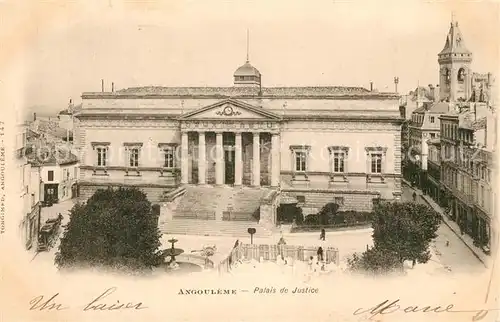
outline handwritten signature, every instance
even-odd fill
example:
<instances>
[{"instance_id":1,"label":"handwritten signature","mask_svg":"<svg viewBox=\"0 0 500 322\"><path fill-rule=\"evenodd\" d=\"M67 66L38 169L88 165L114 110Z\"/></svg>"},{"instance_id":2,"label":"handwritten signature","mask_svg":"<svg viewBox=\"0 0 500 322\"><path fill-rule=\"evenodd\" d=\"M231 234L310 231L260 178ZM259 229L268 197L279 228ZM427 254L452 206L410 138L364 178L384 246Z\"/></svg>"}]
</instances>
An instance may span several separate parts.
<instances>
[{"instance_id":1,"label":"handwritten signature","mask_svg":"<svg viewBox=\"0 0 500 322\"><path fill-rule=\"evenodd\" d=\"M472 321L479 321L485 318L490 311L498 311L500 308L488 309L466 310L457 310L452 303L444 307L442 306L420 306L414 305L404 306L400 304L400 299L392 301L386 300L378 304L371 308L366 309L364 308L359 308L354 311L353 315L367 315L369 320L373 320L376 316L390 314L398 312L409 313L468 313L473 314Z\"/></svg>"},{"instance_id":2,"label":"handwritten signature","mask_svg":"<svg viewBox=\"0 0 500 322\"><path fill-rule=\"evenodd\" d=\"M103 311L130 310L140 310L148 308L141 302L134 303L132 302L120 302L120 300L110 301L108 297L116 291L117 287L110 287L98 296L94 298L81 309L84 311ZM69 309L69 307L59 302L60 294L56 293L51 297L46 300L43 294L34 298L29 302L30 306L29 310L44 311L59 311Z\"/></svg>"}]
</instances>

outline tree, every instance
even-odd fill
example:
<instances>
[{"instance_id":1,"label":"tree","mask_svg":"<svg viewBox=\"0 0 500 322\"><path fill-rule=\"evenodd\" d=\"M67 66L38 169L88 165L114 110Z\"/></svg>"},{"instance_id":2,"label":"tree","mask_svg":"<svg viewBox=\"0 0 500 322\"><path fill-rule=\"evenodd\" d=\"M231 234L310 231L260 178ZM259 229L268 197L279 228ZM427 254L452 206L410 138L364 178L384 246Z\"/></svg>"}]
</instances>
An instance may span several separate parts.
<instances>
[{"instance_id":1,"label":"tree","mask_svg":"<svg viewBox=\"0 0 500 322\"><path fill-rule=\"evenodd\" d=\"M437 230L441 220L440 215L426 205L414 203L415 202L394 203L382 202L374 207L374 213L372 218L373 236L374 246L377 250L394 253L401 264L406 260L411 260L420 263L426 263L430 258L430 254L429 247L432 240L437 237Z\"/></svg>"},{"instance_id":2,"label":"tree","mask_svg":"<svg viewBox=\"0 0 500 322\"><path fill-rule=\"evenodd\" d=\"M161 244L160 240L161 236L157 222L158 217L153 212L151 204L144 193L137 189L120 188L116 190L109 189L105 190L99 190L90 198L86 204L76 204L70 212L70 221L66 228L55 259L56 265L60 268L79 266L96 266L119 267L136 270L149 269L162 263L164 258L159 248Z\"/></svg>"}]
</instances>

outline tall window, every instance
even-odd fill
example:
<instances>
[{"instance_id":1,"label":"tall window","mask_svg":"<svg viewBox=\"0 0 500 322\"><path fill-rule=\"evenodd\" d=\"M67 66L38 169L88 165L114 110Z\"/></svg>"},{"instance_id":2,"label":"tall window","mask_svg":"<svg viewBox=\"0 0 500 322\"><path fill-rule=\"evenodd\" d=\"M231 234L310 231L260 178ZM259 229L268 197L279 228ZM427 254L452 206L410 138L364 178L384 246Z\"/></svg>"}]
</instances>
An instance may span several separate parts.
<instances>
[{"instance_id":1,"label":"tall window","mask_svg":"<svg viewBox=\"0 0 500 322\"><path fill-rule=\"evenodd\" d=\"M132 167L138 167L139 165L139 148L132 148L130 149L129 150L129 166Z\"/></svg>"},{"instance_id":2,"label":"tall window","mask_svg":"<svg viewBox=\"0 0 500 322\"><path fill-rule=\"evenodd\" d=\"M382 173L382 153L373 153L370 155L371 159L371 173Z\"/></svg>"},{"instance_id":3,"label":"tall window","mask_svg":"<svg viewBox=\"0 0 500 322\"><path fill-rule=\"evenodd\" d=\"M48 173L48 181L53 181L54 179L54 172L53 170L49 170Z\"/></svg>"},{"instance_id":4,"label":"tall window","mask_svg":"<svg viewBox=\"0 0 500 322\"><path fill-rule=\"evenodd\" d=\"M168 168L174 168L175 165L174 160L174 152L173 148L166 148L163 150L164 154L164 163L163 167Z\"/></svg>"},{"instance_id":5,"label":"tall window","mask_svg":"<svg viewBox=\"0 0 500 322\"><path fill-rule=\"evenodd\" d=\"M98 147L100 148L96 148L97 156L97 166L106 166L107 164L107 148L103 147Z\"/></svg>"},{"instance_id":6,"label":"tall window","mask_svg":"<svg viewBox=\"0 0 500 322\"><path fill-rule=\"evenodd\" d=\"M333 155L333 172L338 173L344 173L345 169L344 171L345 153L343 152L334 152Z\"/></svg>"},{"instance_id":7,"label":"tall window","mask_svg":"<svg viewBox=\"0 0 500 322\"><path fill-rule=\"evenodd\" d=\"M306 171L307 159L307 155L305 151L299 151L295 152L295 171L302 172Z\"/></svg>"},{"instance_id":8,"label":"tall window","mask_svg":"<svg viewBox=\"0 0 500 322\"><path fill-rule=\"evenodd\" d=\"M310 146L298 145L294 145L296 146L290 146L290 149L292 153L292 171L295 172L304 172L308 171L308 162Z\"/></svg>"},{"instance_id":9,"label":"tall window","mask_svg":"<svg viewBox=\"0 0 500 322\"><path fill-rule=\"evenodd\" d=\"M434 123L435 121L435 117L434 116L430 116L430 123Z\"/></svg>"}]
</instances>

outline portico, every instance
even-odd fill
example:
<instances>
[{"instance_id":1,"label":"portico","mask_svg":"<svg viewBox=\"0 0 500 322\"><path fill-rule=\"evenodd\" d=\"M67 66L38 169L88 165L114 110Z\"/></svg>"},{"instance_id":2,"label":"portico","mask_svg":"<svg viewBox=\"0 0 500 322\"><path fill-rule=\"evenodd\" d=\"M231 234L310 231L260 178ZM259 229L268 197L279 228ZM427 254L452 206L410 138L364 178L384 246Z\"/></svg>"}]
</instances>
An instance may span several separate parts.
<instances>
[{"instance_id":1,"label":"portico","mask_svg":"<svg viewBox=\"0 0 500 322\"><path fill-rule=\"evenodd\" d=\"M273 114L243 103L231 100L225 100L181 117L181 151L180 156L181 184L207 184L240 186L244 185L257 187L262 186L278 187L280 180L280 146L279 117Z\"/></svg>"}]
</instances>

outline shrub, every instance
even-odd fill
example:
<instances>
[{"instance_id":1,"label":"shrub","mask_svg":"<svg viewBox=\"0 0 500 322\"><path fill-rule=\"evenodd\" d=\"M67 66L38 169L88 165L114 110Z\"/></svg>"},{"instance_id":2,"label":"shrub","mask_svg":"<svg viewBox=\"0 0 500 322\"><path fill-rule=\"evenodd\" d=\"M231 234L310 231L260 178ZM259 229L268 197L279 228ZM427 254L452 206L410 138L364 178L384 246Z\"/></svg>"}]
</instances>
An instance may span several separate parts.
<instances>
[{"instance_id":1,"label":"shrub","mask_svg":"<svg viewBox=\"0 0 500 322\"><path fill-rule=\"evenodd\" d=\"M278 222L288 223L292 223L295 220L297 224L299 224L303 222L304 218L302 213L302 209L295 204L281 204L277 209L277 218Z\"/></svg>"},{"instance_id":2,"label":"shrub","mask_svg":"<svg viewBox=\"0 0 500 322\"><path fill-rule=\"evenodd\" d=\"M398 259L397 253L390 251L385 251L378 248L373 247L368 249L360 255L356 253L352 255L352 257L347 260L348 269L353 272L361 272L365 273L367 272L376 275L384 274L392 272L398 270L402 270L402 263Z\"/></svg>"}]
</instances>

